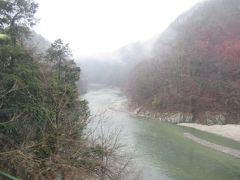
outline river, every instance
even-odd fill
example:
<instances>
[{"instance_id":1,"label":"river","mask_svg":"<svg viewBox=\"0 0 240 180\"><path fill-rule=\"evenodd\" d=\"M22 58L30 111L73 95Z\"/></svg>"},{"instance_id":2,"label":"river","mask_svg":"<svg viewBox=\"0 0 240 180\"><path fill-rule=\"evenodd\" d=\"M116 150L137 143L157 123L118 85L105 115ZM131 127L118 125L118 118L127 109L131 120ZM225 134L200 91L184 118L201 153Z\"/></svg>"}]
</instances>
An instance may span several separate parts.
<instances>
[{"instance_id":1,"label":"river","mask_svg":"<svg viewBox=\"0 0 240 180\"><path fill-rule=\"evenodd\" d=\"M215 135L207 133L190 128L177 126L177 125L162 123L155 120L151 120L134 116L129 113L127 109L127 99L118 88L112 88L94 87L89 90L88 93L83 96L89 103L91 114L101 114L103 111L106 118L105 128L114 130L116 128L121 128L122 132L121 131L120 141L126 145L126 149L130 151L135 151L136 161L139 168L142 169L142 178L145 180L240 180L240 160L228 155L213 150L191 141L182 135L186 132L190 133L198 137L220 145L231 147L236 149L240 149L240 143L236 142L232 140Z\"/></svg>"}]
</instances>

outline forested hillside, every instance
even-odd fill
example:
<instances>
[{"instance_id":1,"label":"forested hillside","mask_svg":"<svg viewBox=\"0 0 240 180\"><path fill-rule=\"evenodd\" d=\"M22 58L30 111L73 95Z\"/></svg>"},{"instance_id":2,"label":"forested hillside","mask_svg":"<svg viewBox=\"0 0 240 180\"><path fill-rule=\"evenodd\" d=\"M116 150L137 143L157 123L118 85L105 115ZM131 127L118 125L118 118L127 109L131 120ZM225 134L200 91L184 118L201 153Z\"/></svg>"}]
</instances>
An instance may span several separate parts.
<instances>
[{"instance_id":1,"label":"forested hillside","mask_svg":"<svg viewBox=\"0 0 240 180\"><path fill-rule=\"evenodd\" d=\"M37 10L38 6L34 1L28 0L0 0L0 179L7 177L11 179L15 176L21 179L69 179L108 178L115 179L121 176L127 166L124 162L124 157L118 159L117 153L118 145L113 135L110 140L115 140L114 144L103 137L97 137L91 140L85 130L87 126L90 114L86 101L79 98L79 93L75 83L79 80L80 72L80 68L75 65L69 46L60 39L51 44L41 36L34 33L31 28L37 21L34 16Z\"/></svg>"},{"instance_id":2,"label":"forested hillside","mask_svg":"<svg viewBox=\"0 0 240 180\"><path fill-rule=\"evenodd\" d=\"M240 58L240 0L208 0L200 3L187 12L182 15L174 22L168 28L159 38L154 46L154 52L152 57L138 64L133 70L128 81L126 89L127 94L131 102L131 108L141 107L142 111L183 113L192 116L191 120L194 122L205 123L240 123ZM222 117L211 121L207 121L207 116Z\"/></svg>"}]
</instances>

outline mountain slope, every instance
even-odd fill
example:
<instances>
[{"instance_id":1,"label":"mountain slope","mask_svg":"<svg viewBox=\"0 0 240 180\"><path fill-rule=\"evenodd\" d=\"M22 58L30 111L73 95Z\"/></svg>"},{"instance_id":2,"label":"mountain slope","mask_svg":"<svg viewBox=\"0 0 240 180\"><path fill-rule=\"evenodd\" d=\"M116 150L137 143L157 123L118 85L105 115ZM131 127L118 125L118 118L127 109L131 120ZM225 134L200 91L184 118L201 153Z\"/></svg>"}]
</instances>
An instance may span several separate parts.
<instances>
[{"instance_id":1,"label":"mountain slope","mask_svg":"<svg viewBox=\"0 0 240 180\"><path fill-rule=\"evenodd\" d=\"M126 90L131 103L131 107L135 108L141 106L143 110L149 110L155 112L179 112L187 114L191 114L193 122L208 123L240 123L240 95L239 91L240 85L240 61L239 57L240 53L240 1L236 0L209 0L198 4L190 10L182 15L174 22L169 27L158 39L153 48L153 53L151 58L138 64L133 70L128 81Z\"/></svg>"}]
</instances>

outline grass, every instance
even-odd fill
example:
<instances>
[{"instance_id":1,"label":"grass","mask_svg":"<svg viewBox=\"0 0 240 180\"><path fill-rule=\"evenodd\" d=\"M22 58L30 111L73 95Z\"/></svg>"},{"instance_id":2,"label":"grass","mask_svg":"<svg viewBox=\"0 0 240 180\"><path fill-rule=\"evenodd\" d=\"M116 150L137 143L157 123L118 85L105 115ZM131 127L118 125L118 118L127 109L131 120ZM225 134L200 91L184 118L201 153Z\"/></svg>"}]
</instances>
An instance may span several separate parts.
<instances>
[{"instance_id":1,"label":"grass","mask_svg":"<svg viewBox=\"0 0 240 180\"><path fill-rule=\"evenodd\" d=\"M19 180L19 179L13 176L8 174L1 171L0 172L0 178L2 176L11 180Z\"/></svg>"}]
</instances>

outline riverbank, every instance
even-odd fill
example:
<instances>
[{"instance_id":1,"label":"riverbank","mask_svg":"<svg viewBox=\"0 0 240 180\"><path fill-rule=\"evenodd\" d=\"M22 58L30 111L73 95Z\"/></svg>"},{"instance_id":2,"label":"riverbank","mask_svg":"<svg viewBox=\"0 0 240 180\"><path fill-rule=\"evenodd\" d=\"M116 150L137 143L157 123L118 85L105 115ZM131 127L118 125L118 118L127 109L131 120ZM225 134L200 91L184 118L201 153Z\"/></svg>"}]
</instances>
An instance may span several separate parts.
<instances>
[{"instance_id":1,"label":"riverbank","mask_svg":"<svg viewBox=\"0 0 240 180\"><path fill-rule=\"evenodd\" d=\"M138 106L131 103L128 104L128 109L130 113L136 116L151 119L157 120L161 122L165 122L174 124L183 123L189 123L193 122L193 117L191 113L190 112L172 111L162 111L152 110L147 108L143 106ZM196 123L200 123L210 125L217 125L215 124L221 125L226 123L226 119L223 113L209 112L204 112L200 115L202 120Z\"/></svg>"},{"instance_id":2,"label":"riverbank","mask_svg":"<svg viewBox=\"0 0 240 180\"><path fill-rule=\"evenodd\" d=\"M142 107L131 107L129 104L128 109L130 114L139 117L141 117L149 119L156 120L160 122L164 122L174 124L182 123L186 123L191 122L192 118L191 114L190 113L174 112L157 112L145 109L145 108L141 106Z\"/></svg>"},{"instance_id":3,"label":"riverbank","mask_svg":"<svg viewBox=\"0 0 240 180\"><path fill-rule=\"evenodd\" d=\"M203 139L199 138L195 136L190 133L184 133L184 136L191 140L204 146L220 152L230 155L236 158L239 158L240 160L240 150L235 149L220 145L212 143Z\"/></svg>"},{"instance_id":4,"label":"riverbank","mask_svg":"<svg viewBox=\"0 0 240 180\"><path fill-rule=\"evenodd\" d=\"M212 126L198 124L192 123L181 123L177 125L188 127L197 129L203 131L215 134L228 138L232 139L236 141L240 142L240 125L229 124L227 125L210 125Z\"/></svg>"}]
</instances>

